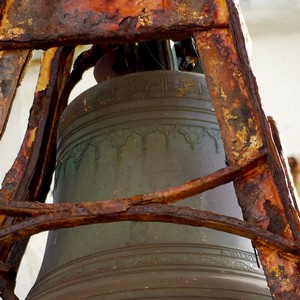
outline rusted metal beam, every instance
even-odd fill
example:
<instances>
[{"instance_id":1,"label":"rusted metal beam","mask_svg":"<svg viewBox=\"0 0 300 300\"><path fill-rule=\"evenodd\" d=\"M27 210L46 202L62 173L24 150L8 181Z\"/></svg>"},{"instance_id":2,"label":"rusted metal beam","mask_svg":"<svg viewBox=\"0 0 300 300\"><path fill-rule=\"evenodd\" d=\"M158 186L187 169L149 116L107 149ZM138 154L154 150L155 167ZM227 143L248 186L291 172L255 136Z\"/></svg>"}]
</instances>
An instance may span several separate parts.
<instances>
[{"instance_id":1,"label":"rusted metal beam","mask_svg":"<svg viewBox=\"0 0 300 300\"><path fill-rule=\"evenodd\" d=\"M203 30L213 27L222 27L228 25L228 14L226 10L225 0L154 0L150 1L144 0L91 0L87 1L77 0L58 0L54 1L34 0L2 0L3 9L2 20L0 24L0 49L11 48L48 48L54 46L76 44L116 43L152 39L182 38L191 35L191 30L199 29Z\"/></svg>"},{"instance_id":2,"label":"rusted metal beam","mask_svg":"<svg viewBox=\"0 0 300 300\"><path fill-rule=\"evenodd\" d=\"M34 102L32 107L27 130L19 153L12 167L4 179L0 193L0 198L9 203L13 199L16 201L45 201L46 196L49 189L54 168L55 160L56 136L58 121L61 113L67 104L69 95L74 86L81 78L84 71L94 65L101 55L105 53L107 47L103 47L95 46L89 51L83 53L76 61L74 67L74 72L68 77L72 63L73 53L73 47L50 49L45 53L35 94ZM0 263L6 267L5 270L0 270L0 296L5 296L5 299L15 299L13 293L16 275L20 262L27 245L28 236L20 240L15 240L14 244L10 243L0 243ZM4 213L0 218L1 228L9 228L23 219L19 218L13 218Z\"/></svg>"},{"instance_id":3,"label":"rusted metal beam","mask_svg":"<svg viewBox=\"0 0 300 300\"><path fill-rule=\"evenodd\" d=\"M16 91L22 80L24 72L29 61L31 56L31 51L27 50L18 50L12 51L6 50L8 51L0 51L0 140L4 133L5 129L9 116L12 106Z\"/></svg>"},{"instance_id":4,"label":"rusted metal beam","mask_svg":"<svg viewBox=\"0 0 300 300\"><path fill-rule=\"evenodd\" d=\"M56 229L66 227L72 227L89 224L97 222L102 223L117 219L123 215L123 218L133 218L132 214L127 214L132 207L153 204L165 205L165 209L169 210L166 205L176 202L232 181L234 177L239 176L250 170L257 168L265 162L266 154L243 166L237 165L233 165L217 171L207 176L189 181L181 185L163 190L142 195L137 195L127 198L92 202L48 204L25 202L0 200L0 212L8 216L23 217L31 217L22 222L0 229L0 240L2 244L15 242L17 240L23 239L34 233L37 233L45 230ZM161 218L161 213L156 209L153 218ZM196 212L204 216L206 212ZM186 219L186 225L190 225L188 219ZM143 217L143 212L141 211L141 220ZM177 212L173 212L174 218ZM202 222L200 217L198 222ZM184 223L184 218L180 223ZM206 227L206 223L201 225ZM207 222L208 217L204 218Z\"/></svg>"},{"instance_id":5,"label":"rusted metal beam","mask_svg":"<svg viewBox=\"0 0 300 300\"><path fill-rule=\"evenodd\" d=\"M36 195L42 192L40 188L48 170L44 165L52 165L53 171L55 162L50 163L48 159L53 160L53 155L55 152L55 142L56 132L55 128L59 119L58 112L61 112L68 103L58 103L57 98L59 97L60 89L66 79L67 74L63 74L63 63L67 64L69 69L73 59L68 58L70 50L67 48L63 50L60 48L52 48L45 53L35 94L34 101L29 120L28 126L21 148L15 161L11 169L6 175L2 184L1 197L7 200L15 199L17 201L29 201L29 199L37 199Z\"/></svg>"},{"instance_id":6,"label":"rusted metal beam","mask_svg":"<svg viewBox=\"0 0 300 300\"><path fill-rule=\"evenodd\" d=\"M299 216L293 205L286 179L286 175L275 145L268 121L264 114L261 106L256 82L251 70L246 50L245 39L237 10L232 1L228 0L230 15L230 29L213 29L202 32L196 32L195 36L201 55L208 85L221 130L226 156L229 164L236 163L242 163L257 156L263 148L268 151L269 157L266 164L258 171L257 169L234 180L238 200L243 212L244 219L261 228L282 236L291 241L299 240ZM275 299L300 299L300 280L299 257L290 253L281 252L264 245L260 245L254 242L262 263L272 295Z\"/></svg>"},{"instance_id":7,"label":"rusted metal beam","mask_svg":"<svg viewBox=\"0 0 300 300\"><path fill-rule=\"evenodd\" d=\"M72 64L73 52L73 48L53 48L48 50L44 57L42 66L35 94L34 103L32 108L26 133L19 153L12 167L4 179L0 193L1 197L7 201L14 199L18 201L26 201L30 199L34 201L44 201L49 190L55 163L56 135L56 129L60 114L67 103L58 101L62 88L69 73L70 68ZM2 263L8 267L9 271L0 276L0 294L13 289L18 268L27 244L28 239L22 239L13 244L0 244L0 256ZM5 216L0 216L1 227L8 227L20 220L11 217Z\"/></svg>"},{"instance_id":8,"label":"rusted metal beam","mask_svg":"<svg viewBox=\"0 0 300 300\"><path fill-rule=\"evenodd\" d=\"M83 210L92 212L101 211L101 213L112 212L124 211L131 206L135 205L152 204L156 203L163 204L171 204L176 202L196 195L228 183L232 181L234 178L261 166L266 161L266 152L262 156L242 166L241 165L233 164L203 177L191 180L181 185L168 188L160 191L152 192L141 195L136 195L131 197L109 200L105 200L89 202L69 203L62 202L62 203L47 204L34 202L7 201L0 198L0 213L10 216L21 217L32 217L47 214L52 214L64 212L68 212L72 213L72 210L78 210L81 206Z\"/></svg>"},{"instance_id":9,"label":"rusted metal beam","mask_svg":"<svg viewBox=\"0 0 300 300\"><path fill-rule=\"evenodd\" d=\"M104 223L124 221L136 221L161 222L179 224L200 227L204 227L229 233L238 235L250 239L259 245L266 246L273 251L297 253L293 256L299 259L300 243L292 243L281 236L260 228L248 222L243 221L236 218L222 215L209 211L202 211L188 207L159 204L129 205L125 210L124 205L120 210L113 209L116 202L116 208L119 203L115 201L108 203L102 201L92 210L86 210L85 205L70 205L70 209L56 213L44 214L31 218L25 220L9 227L3 229L0 233L0 241L4 243L19 240L25 236L29 236L41 231L58 229L97 223Z\"/></svg>"}]
</instances>

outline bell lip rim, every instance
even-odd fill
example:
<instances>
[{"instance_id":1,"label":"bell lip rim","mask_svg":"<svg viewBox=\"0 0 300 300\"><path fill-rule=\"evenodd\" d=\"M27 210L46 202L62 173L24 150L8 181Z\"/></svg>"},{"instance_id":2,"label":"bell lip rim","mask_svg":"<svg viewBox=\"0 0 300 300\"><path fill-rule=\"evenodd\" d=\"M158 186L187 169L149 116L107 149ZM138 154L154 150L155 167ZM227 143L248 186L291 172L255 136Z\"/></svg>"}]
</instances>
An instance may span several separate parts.
<instances>
[{"instance_id":1,"label":"bell lip rim","mask_svg":"<svg viewBox=\"0 0 300 300\"><path fill-rule=\"evenodd\" d=\"M260 297L257 299L272 299L268 286L264 279L249 277L241 277L236 274L205 272L196 275L197 279L193 281L195 271L180 270L180 281L178 285L178 269L174 270L174 274L170 274L168 268L164 272L153 272L152 275L148 269L145 273L122 273L115 277L113 276L102 277L97 274L93 274L84 278L77 278L77 280L67 282L63 282L59 285L51 286L45 290L43 284L33 286L28 295L32 299L38 299L43 296L49 297L58 296L57 292L64 293L59 297L66 296L73 296L77 295L77 291L73 291L74 287L78 288L82 283L90 282L89 287L90 293L86 296L91 297L100 296L106 299L120 299L116 297L129 293L136 297L136 294L143 293L143 299L153 299L154 294L162 290L165 294L166 299L170 299L170 291L173 291L172 296L186 297L187 292L195 294L199 297L199 293L211 290L213 294L208 294L209 299L219 299L221 295L225 297L221 299L238 299L230 297L235 293L239 296L249 296L242 299L251 299L247 297ZM136 283L136 277L146 276L149 281L149 273L154 281L149 284L147 290L141 282L139 287L135 287L131 290L124 287L131 286ZM110 291L106 286L111 282L113 283L122 276L126 279L122 283L121 287L116 287L114 291ZM161 281L169 283L166 288L163 283L154 285L159 279L155 278L165 274L166 279L160 278ZM72 288L72 294L69 293L70 288ZM140 298L124 298L127 299L138 299ZM187 282L195 284L188 285ZM195 283L203 281L198 285ZM107 288L105 291L101 287ZM224 288L227 284L228 288ZM216 281L219 286L216 286ZM207 284L204 287L203 283Z\"/></svg>"},{"instance_id":2,"label":"bell lip rim","mask_svg":"<svg viewBox=\"0 0 300 300\"><path fill-rule=\"evenodd\" d=\"M235 265L231 264L218 265L200 262L195 262L193 259L193 264L186 264L186 271L189 272L189 269L194 270L196 269L202 271L205 269L209 272L218 269L218 270L222 269L224 274L228 274L233 276L252 277L265 282L265 276L262 269L257 266L256 256L253 252L242 249L210 244L188 244L166 243L161 243L159 244L154 244L136 245L99 252L87 255L73 260L57 267L44 274L39 278L39 276L35 284L42 284L57 274L63 278L65 274L78 269L82 262L86 262L85 266L93 266L104 261L109 262L113 265L116 261L120 262L125 259L136 258L138 256L142 258L149 255L152 256L163 256L167 253L175 255L175 258L183 254L192 256L196 255L202 258L204 254L208 258L217 258L228 259L237 263L245 263L249 268L250 264L255 264L251 271L245 267L241 267L241 264ZM154 266L152 265L131 266L124 264L125 267L120 267L120 270L128 270L128 272L142 268L150 268ZM159 268L163 267L166 269L174 267L178 268L177 261L161 264L158 257L158 264L153 267ZM97 269L101 274L109 273L116 270L110 268L106 271L104 266L101 272ZM238 256L230 252L233 252L241 254L245 254L245 256ZM188 258L184 258L185 262ZM185 265L180 264L181 267Z\"/></svg>"}]
</instances>

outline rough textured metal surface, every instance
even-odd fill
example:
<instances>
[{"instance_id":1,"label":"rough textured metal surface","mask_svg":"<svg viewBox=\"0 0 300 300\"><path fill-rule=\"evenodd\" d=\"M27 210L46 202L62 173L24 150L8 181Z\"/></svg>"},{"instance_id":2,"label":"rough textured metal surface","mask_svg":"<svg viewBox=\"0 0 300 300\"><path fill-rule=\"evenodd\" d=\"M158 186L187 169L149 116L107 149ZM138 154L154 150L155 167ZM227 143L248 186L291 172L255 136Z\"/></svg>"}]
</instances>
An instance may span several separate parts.
<instances>
[{"instance_id":1,"label":"rough textured metal surface","mask_svg":"<svg viewBox=\"0 0 300 300\"><path fill-rule=\"evenodd\" d=\"M155 0L151 1L141 0L91 0L87 1L77 0L58 0L54 1L34 0L4 0L2 20L0 27L0 48L11 47L17 48L21 47L38 48L69 43L87 43L112 42L117 43L131 40L163 38L181 36L186 36L192 29L224 26L228 20L228 14L226 10L225 0Z\"/></svg>"},{"instance_id":2,"label":"rough textured metal surface","mask_svg":"<svg viewBox=\"0 0 300 300\"><path fill-rule=\"evenodd\" d=\"M60 112L63 108L63 103L57 100L67 75L72 62L72 48L53 48L47 51L44 57L39 79L26 133L21 148L15 161L12 167L5 177L0 192L0 197L6 201L44 201L49 190L55 163L55 145L56 127ZM14 285L17 271L23 254L26 248L28 239L22 239L14 243L0 244L0 252L1 262L6 265L9 271L3 273L0 279L0 293L8 293ZM0 219L2 228L7 228L16 222L17 220L11 217L2 215Z\"/></svg>"},{"instance_id":3,"label":"rough textured metal surface","mask_svg":"<svg viewBox=\"0 0 300 300\"><path fill-rule=\"evenodd\" d=\"M18 50L12 51L6 50L8 51L0 51L0 140L4 132L9 117L10 111L12 106L16 91L22 80L22 76L25 70L30 57L31 57L31 50Z\"/></svg>"}]
</instances>

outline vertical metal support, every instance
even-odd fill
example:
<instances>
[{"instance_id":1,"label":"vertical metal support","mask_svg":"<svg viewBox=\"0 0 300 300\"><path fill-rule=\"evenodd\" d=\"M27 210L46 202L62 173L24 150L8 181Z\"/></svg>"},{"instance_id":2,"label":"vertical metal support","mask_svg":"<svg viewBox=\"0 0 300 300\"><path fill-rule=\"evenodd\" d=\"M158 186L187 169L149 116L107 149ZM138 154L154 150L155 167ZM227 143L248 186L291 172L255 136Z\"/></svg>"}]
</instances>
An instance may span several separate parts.
<instances>
[{"instance_id":1,"label":"vertical metal support","mask_svg":"<svg viewBox=\"0 0 300 300\"><path fill-rule=\"evenodd\" d=\"M292 242L299 238L299 221L297 212L293 207L288 188L285 181L284 173L278 153L274 144L270 128L261 106L255 80L250 67L244 42L244 36L237 29L242 27L236 25L237 18L231 22L231 29L214 29L195 33L195 38L202 60L208 85L221 130L223 142L227 159L229 165L235 163L240 164L257 157L264 148L268 151L269 157L266 163L261 165L244 175L234 180L238 200L243 212L244 219L261 228L285 237ZM268 281L272 296L276 299L300 299L300 289L299 254L285 253L272 249L272 245L267 245L262 241L255 244ZM230 11L231 19L235 11Z\"/></svg>"}]
</instances>

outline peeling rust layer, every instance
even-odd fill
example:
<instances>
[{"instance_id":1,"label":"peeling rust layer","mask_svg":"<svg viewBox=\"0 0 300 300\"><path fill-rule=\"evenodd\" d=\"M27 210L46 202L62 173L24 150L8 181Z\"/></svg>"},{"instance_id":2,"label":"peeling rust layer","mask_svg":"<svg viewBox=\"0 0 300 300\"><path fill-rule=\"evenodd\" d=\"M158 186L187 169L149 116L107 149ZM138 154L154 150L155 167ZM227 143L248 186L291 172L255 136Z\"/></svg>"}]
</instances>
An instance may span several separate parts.
<instances>
[{"instance_id":1,"label":"peeling rust layer","mask_svg":"<svg viewBox=\"0 0 300 300\"><path fill-rule=\"evenodd\" d=\"M246 160L251 160L259 155L260 151L267 148L267 142L264 136L264 131L262 127L261 120L251 96L243 69L230 31L226 29L214 29L207 32L196 33L197 44L201 49L202 58L205 69L207 82L211 93L212 99L216 113L221 129L226 156L229 163L237 163L244 164ZM278 193L278 187L274 182L270 169L265 166L261 166L262 170L249 173L241 179L235 181L236 189L245 219L265 229L272 228L274 233L279 233L292 240L290 227L285 214L284 208ZM270 226L269 221L276 216L276 225ZM276 207L276 213L280 215L280 222L278 217L275 213L274 207Z\"/></svg>"},{"instance_id":2,"label":"peeling rust layer","mask_svg":"<svg viewBox=\"0 0 300 300\"><path fill-rule=\"evenodd\" d=\"M50 49L46 54L43 63L49 67L43 68L41 72L45 73L42 81L45 85L45 89L36 91L34 102L30 115L28 126L21 148L15 161L12 167L5 177L0 194L1 198L7 201L13 199L20 201L25 201L30 199L33 201L44 201L49 190L55 163L56 131L59 117L63 109L67 104L63 101L58 101L61 90L68 75L72 63L73 53L73 48L68 47L64 48ZM9 269L9 280L7 279L8 273L0 277L0 294L13 289L18 268L22 257L27 245L28 239L24 239L18 241L13 244L0 244L0 256L1 260ZM8 228L21 220L6 216L0 216L1 227ZM50 59L46 58L50 55Z\"/></svg>"},{"instance_id":3,"label":"peeling rust layer","mask_svg":"<svg viewBox=\"0 0 300 300\"><path fill-rule=\"evenodd\" d=\"M277 251L273 251L270 247L260 246L262 245L256 245L263 267L271 293L273 299L280 300L284 299L291 300L296 300L300 299L300 284L299 257L299 253Z\"/></svg>"},{"instance_id":4,"label":"peeling rust layer","mask_svg":"<svg viewBox=\"0 0 300 300\"><path fill-rule=\"evenodd\" d=\"M47 48L54 45L71 44L108 42L113 43L126 42L130 40L155 39L161 39L179 36L187 36L194 29L206 29L212 27L222 27L228 25L228 13L226 7L225 0L154 0L150 1L144 0L91 0L87 1L77 0L58 0L54 1L34 0L6 0L7 4L0 25L0 48Z\"/></svg>"},{"instance_id":5,"label":"peeling rust layer","mask_svg":"<svg viewBox=\"0 0 300 300\"><path fill-rule=\"evenodd\" d=\"M259 151L264 148L264 142L259 117L256 112L256 108L251 101L248 87L242 69L238 54L233 41L232 35L229 29L213 29L208 31L198 32L195 35L205 69L206 78L211 94L219 123L221 127L223 135L227 139L224 140L227 151L226 155L228 162L239 162L242 164L246 161L258 155Z\"/></svg>"},{"instance_id":6,"label":"peeling rust layer","mask_svg":"<svg viewBox=\"0 0 300 300\"><path fill-rule=\"evenodd\" d=\"M17 88L20 85L23 78L23 74L30 59L31 55L31 51L27 50L16 50L14 51L0 51L0 140L2 136L3 136L10 112Z\"/></svg>"},{"instance_id":7,"label":"peeling rust layer","mask_svg":"<svg viewBox=\"0 0 300 300\"><path fill-rule=\"evenodd\" d=\"M61 111L67 104L65 99L62 105L57 99L65 80L72 63L72 50L67 48L63 50L60 48L52 48L45 52L40 73L38 87L36 91L32 108L30 114L27 130L25 134L24 139L17 157L12 167L6 175L2 184L2 188L0 191L1 198L6 200L27 201L30 199L33 201L43 201L45 198L49 189L55 162L55 150L56 128Z\"/></svg>"},{"instance_id":8,"label":"peeling rust layer","mask_svg":"<svg viewBox=\"0 0 300 300\"><path fill-rule=\"evenodd\" d=\"M56 81L56 76L59 76L62 71L59 62L61 48L52 48L45 53L39 78L40 86L42 80L44 87L42 90L37 90L34 98L34 102L31 111L28 125L23 142L17 157L12 167L5 177L2 185L1 196L4 199L9 200L13 198L19 201L26 201L37 192L39 179L34 184L34 190L29 191L35 173L38 173L38 177L43 178L42 172L42 160L47 159L47 156L42 156L43 151L47 151L44 147L49 143L56 143L52 140L47 140L53 130L51 120L57 118L55 108L58 105L57 100L59 88ZM41 165L37 165L39 161ZM55 78L53 75L55 72Z\"/></svg>"}]
</instances>

